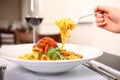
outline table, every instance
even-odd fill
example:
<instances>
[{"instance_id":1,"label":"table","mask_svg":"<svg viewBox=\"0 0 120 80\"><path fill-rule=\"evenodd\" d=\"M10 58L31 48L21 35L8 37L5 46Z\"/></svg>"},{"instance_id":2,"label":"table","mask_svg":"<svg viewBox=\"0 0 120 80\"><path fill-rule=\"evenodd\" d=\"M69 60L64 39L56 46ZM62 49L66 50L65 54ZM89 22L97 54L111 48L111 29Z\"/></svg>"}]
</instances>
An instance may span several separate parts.
<instances>
[{"instance_id":1,"label":"table","mask_svg":"<svg viewBox=\"0 0 120 80\"><path fill-rule=\"evenodd\" d=\"M110 67L112 67L112 68L117 70L120 71L120 56L114 55L110 53L106 52L104 52L104 54L95 60L98 61Z\"/></svg>"},{"instance_id":2,"label":"table","mask_svg":"<svg viewBox=\"0 0 120 80\"><path fill-rule=\"evenodd\" d=\"M22 32L18 31L18 35L17 35L19 39L19 43L24 43L22 44L29 43L33 43L33 36L32 32Z\"/></svg>"},{"instance_id":3,"label":"table","mask_svg":"<svg viewBox=\"0 0 120 80\"><path fill-rule=\"evenodd\" d=\"M57 34L38 34L38 40L44 37L50 37L56 41L56 42L60 43L61 41L61 37L60 33L55 33Z\"/></svg>"},{"instance_id":4,"label":"table","mask_svg":"<svg viewBox=\"0 0 120 80\"><path fill-rule=\"evenodd\" d=\"M56 74L45 74L32 72L26 69L25 69L22 67L16 64L11 62L7 62L7 68L4 74L4 80L109 80L107 79L103 76L96 72L82 65L80 65L74 69L68 72Z\"/></svg>"},{"instance_id":5,"label":"table","mask_svg":"<svg viewBox=\"0 0 120 80\"><path fill-rule=\"evenodd\" d=\"M0 29L0 45L3 44L7 43L5 44L10 43L12 43L12 42L9 42L5 41L7 42L2 42L2 39L7 39L5 40L10 39L14 40L13 41L13 45L14 44L17 44L18 39L17 38L17 31L13 30L5 29ZM2 37L2 34L12 35L14 36L10 38L6 37Z\"/></svg>"},{"instance_id":6,"label":"table","mask_svg":"<svg viewBox=\"0 0 120 80\"><path fill-rule=\"evenodd\" d=\"M0 35L2 34L13 35L14 37L13 37L13 40L15 42L11 43L11 44L20 44L20 43L32 43L33 42L33 38L32 38L32 32L24 32L24 31L23 32L18 30L0 29ZM2 44L2 39L3 37L0 36L0 44ZM10 39L10 38L5 38L5 39ZM3 44L7 44L7 42ZM10 44L10 43L9 44Z\"/></svg>"}]
</instances>

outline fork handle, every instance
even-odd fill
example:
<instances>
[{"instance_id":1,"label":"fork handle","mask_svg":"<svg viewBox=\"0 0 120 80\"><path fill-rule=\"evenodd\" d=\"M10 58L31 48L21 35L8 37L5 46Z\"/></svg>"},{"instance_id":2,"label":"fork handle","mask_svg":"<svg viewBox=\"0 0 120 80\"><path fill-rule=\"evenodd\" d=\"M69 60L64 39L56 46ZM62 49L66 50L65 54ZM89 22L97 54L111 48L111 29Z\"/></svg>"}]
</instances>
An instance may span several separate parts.
<instances>
[{"instance_id":1,"label":"fork handle","mask_svg":"<svg viewBox=\"0 0 120 80\"><path fill-rule=\"evenodd\" d=\"M86 15L79 18L79 20L85 17L87 17L95 14L96 13L93 13Z\"/></svg>"}]
</instances>

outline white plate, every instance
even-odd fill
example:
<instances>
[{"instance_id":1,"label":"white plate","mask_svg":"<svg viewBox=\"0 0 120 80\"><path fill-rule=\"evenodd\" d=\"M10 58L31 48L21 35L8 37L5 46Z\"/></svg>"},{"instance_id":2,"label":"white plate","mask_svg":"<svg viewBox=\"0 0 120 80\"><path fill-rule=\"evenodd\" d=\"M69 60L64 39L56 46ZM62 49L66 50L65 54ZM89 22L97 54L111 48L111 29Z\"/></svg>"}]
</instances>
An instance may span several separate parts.
<instances>
[{"instance_id":1,"label":"white plate","mask_svg":"<svg viewBox=\"0 0 120 80\"><path fill-rule=\"evenodd\" d=\"M32 50L33 44L22 44L18 45L14 45L4 46L0 49L0 57L1 57L8 60L16 63L22 66L27 69L35 72L46 73L56 73L65 72L74 68L80 64L84 63L85 62L89 61L98 57L102 55L103 53L102 51L96 48L87 46L80 45L74 44L65 44L65 45L64 49L72 51L78 54L82 54L83 55L83 59L77 60L69 60L53 61L48 61L32 60L24 60L18 59L18 56L24 55L27 52L31 52ZM61 44L59 43L58 45L60 46Z\"/></svg>"}]
</instances>

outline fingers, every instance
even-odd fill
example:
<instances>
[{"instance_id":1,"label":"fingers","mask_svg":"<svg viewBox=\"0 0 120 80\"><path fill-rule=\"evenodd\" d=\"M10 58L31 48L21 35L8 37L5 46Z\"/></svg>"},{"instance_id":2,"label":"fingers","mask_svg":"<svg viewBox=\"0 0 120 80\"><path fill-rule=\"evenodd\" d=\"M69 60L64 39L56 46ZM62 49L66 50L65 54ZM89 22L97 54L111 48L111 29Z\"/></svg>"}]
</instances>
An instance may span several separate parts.
<instances>
[{"instance_id":1,"label":"fingers","mask_svg":"<svg viewBox=\"0 0 120 80\"><path fill-rule=\"evenodd\" d=\"M99 23L104 22L104 19L102 14L98 13L96 13L95 17L96 15L96 23Z\"/></svg>"},{"instance_id":2,"label":"fingers","mask_svg":"<svg viewBox=\"0 0 120 80\"><path fill-rule=\"evenodd\" d=\"M102 23L97 23L97 26L100 27L104 27L106 24L106 22L100 22Z\"/></svg>"},{"instance_id":3,"label":"fingers","mask_svg":"<svg viewBox=\"0 0 120 80\"><path fill-rule=\"evenodd\" d=\"M111 10L111 7L100 5L98 5L94 10L94 12L98 12L99 11L107 13Z\"/></svg>"},{"instance_id":4,"label":"fingers","mask_svg":"<svg viewBox=\"0 0 120 80\"><path fill-rule=\"evenodd\" d=\"M98 27L104 27L106 24L106 22L105 22L103 14L99 13L96 13L95 15L96 19L96 23Z\"/></svg>"}]
</instances>

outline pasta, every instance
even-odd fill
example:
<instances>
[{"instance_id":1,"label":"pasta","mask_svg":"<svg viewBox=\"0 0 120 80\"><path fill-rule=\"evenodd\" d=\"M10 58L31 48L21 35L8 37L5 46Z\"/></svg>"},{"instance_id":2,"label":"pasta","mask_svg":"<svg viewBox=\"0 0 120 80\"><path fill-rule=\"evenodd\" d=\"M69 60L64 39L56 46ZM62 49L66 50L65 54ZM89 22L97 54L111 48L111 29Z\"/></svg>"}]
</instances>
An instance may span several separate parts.
<instances>
[{"instance_id":1,"label":"pasta","mask_svg":"<svg viewBox=\"0 0 120 80\"><path fill-rule=\"evenodd\" d=\"M40 55L33 52L31 53L27 53L23 56L19 56L20 59L29 60L61 60L57 57L53 58L55 59L48 58L50 57L45 54L42 54L40 57ZM62 51L62 55L66 60L70 60L79 59L83 58L83 56L79 54L77 54L71 51L63 50Z\"/></svg>"},{"instance_id":2,"label":"pasta","mask_svg":"<svg viewBox=\"0 0 120 80\"><path fill-rule=\"evenodd\" d=\"M33 51L29 53L25 53L25 55L21 56L19 56L20 59L29 60L66 60L81 59L82 57L82 55L81 54L77 54L71 51L65 50L66 49L61 49L57 46L59 45L51 38L49 37L45 37L41 39L33 46L32 50Z\"/></svg>"},{"instance_id":3,"label":"pasta","mask_svg":"<svg viewBox=\"0 0 120 80\"><path fill-rule=\"evenodd\" d=\"M76 26L74 22L69 18L62 18L62 19L58 21L56 19L55 24L59 27L61 35L62 43L61 49L63 49L64 45L65 44L67 39L70 38L70 30L73 30L75 27Z\"/></svg>"}]
</instances>

